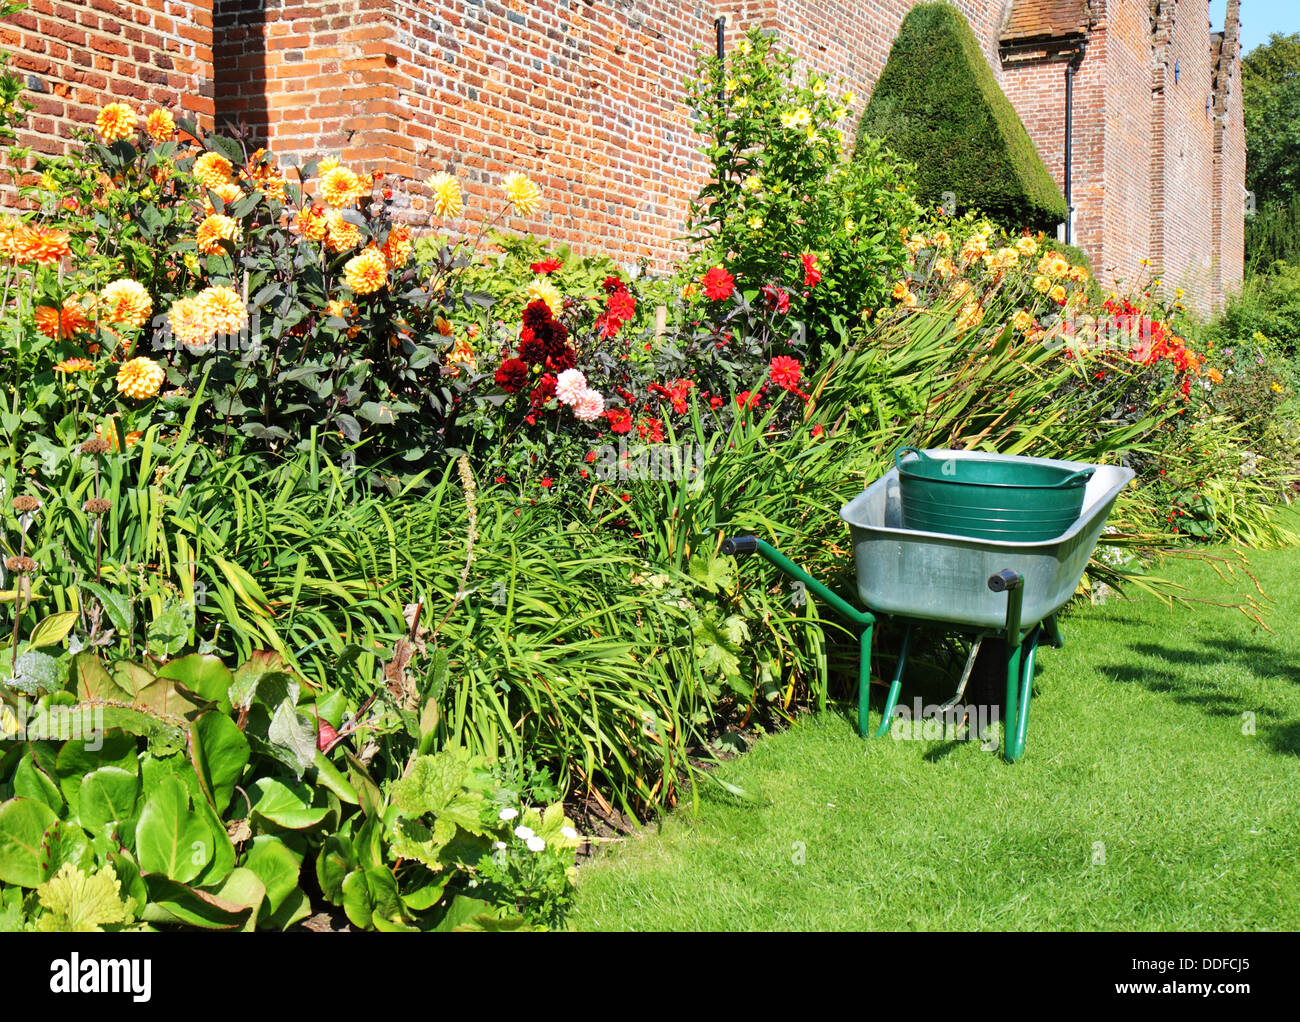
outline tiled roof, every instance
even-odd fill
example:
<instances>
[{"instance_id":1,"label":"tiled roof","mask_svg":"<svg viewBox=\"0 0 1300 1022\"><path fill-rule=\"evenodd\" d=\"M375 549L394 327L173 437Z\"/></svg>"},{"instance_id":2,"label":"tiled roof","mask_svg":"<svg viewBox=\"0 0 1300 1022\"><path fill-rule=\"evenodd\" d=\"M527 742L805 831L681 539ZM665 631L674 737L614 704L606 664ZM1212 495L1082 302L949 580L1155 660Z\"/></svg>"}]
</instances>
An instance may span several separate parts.
<instances>
[{"instance_id":1,"label":"tiled roof","mask_svg":"<svg viewBox=\"0 0 1300 1022\"><path fill-rule=\"evenodd\" d=\"M1087 28L1089 13L1087 0L1014 0L1013 7L1001 34L1001 42L1034 38L1067 36L1082 33Z\"/></svg>"}]
</instances>

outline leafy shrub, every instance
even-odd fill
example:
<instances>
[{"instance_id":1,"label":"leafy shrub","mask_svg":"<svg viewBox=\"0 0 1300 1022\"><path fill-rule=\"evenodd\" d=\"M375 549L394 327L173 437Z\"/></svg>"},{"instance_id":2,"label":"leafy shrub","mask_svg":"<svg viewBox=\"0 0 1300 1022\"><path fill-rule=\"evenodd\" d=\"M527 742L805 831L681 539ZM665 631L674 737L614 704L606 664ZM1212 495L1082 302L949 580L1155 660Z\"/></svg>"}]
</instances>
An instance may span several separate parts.
<instances>
[{"instance_id":1,"label":"leafy shrub","mask_svg":"<svg viewBox=\"0 0 1300 1022\"><path fill-rule=\"evenodd\" d=\"M996 82L974 34L962 14L948 3L924 3L912 8L901 25L869 105L858 126L859 139L878 135L904 159L916 164L916 195L928 205L942 205L945 192L955 194L960 207L977 209L1010 228L1051 229L1066 219L1067 211L1063 196L1038 154L1020 118Z\"/></svg>"},{"instance_id":2,"label":"leafy shrub","mask_svg":"<svg viewBox=\"0 0 1300 1022\"><path fill-rule=\"evenodd\" d=\"M1265 337L1264 343L1287 357L1300 355L1300 265L1280 262L1272 265L1267 272L1247 279L1238 295L1230 297L1221 315L1205 332L1207 339L1220 346L1259 347L1256 335Z\"/></svg>"},{"instance_id":3,"label":"leafy shrub","mask_svg":"<svg viewBox=\"0 0 1300 1022\"><path fill-rule=\"evenodd\" d=\"M772 37L755 29L724 59L702 58L697 77L687 83L687 95L710 168L710 179L691 206L688 228L693 248L688 267L693 289L713 266L724 265L751 301L767 300L806 324L811 350L859 321L862 310L876 307L884 299L883 280L905 258L898 235L919 213L908 189L908 170L872 139L859 142L856 159L851 159L846 133L856 97L815 74L800 82L795 57L781 50Z\"/></svg>"}]
</instances>

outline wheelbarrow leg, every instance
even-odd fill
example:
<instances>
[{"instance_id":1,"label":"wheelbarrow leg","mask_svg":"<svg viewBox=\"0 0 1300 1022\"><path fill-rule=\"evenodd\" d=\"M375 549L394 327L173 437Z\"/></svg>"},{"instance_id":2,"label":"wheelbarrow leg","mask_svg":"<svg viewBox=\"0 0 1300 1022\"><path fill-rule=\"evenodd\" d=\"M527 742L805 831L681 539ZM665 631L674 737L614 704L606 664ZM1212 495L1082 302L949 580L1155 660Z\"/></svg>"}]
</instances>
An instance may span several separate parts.
<instances>
[{"instance_id":1,"label":"wheelbarrow leg","mask_svg":"<svg viewBox=\"0 0 1300 1022\"><path fill-rule=\"evenodd\" d=\"M857 729L860 737L865 738L870 734L869 714L870 664L870 657L873 629L872 625L866 625L860 636L860 656L857 713Z\"/></svg>"},{"instance_id":2,"label":"wheelbarrow leg","mask_svg":"<svg viewBox=\"0 0 1300 1022\"><path fill-rule=\"evenodd\" d=\"M902 644L886 701L881 722L876 734L877 738L885 736L889 731L896 706L900 695L904 671L909 654L913 630L913 626L909 623L905 629Z\"/></svg>"},{"instance_id":3,"label":"wheelbarrow leg","mask_svg":"<svg viewBox=\"0 0 1300 1022\"><path fill-rule=\"evenodd\" d=\"M1016 762L1023 754L1026 742L1028 718L1034 677L1036 652L1043 631L1042 627L1036 627L1021 645L1019 660L1017 709L1013 724L1010 720L1004 734L1004 754L1009 762Z\"/></svg>"},{"instance_id":4,"label":"wheelbarrow leg","mask_svg":"<svg viewBox=\"0 0 1300 1022\"><path fill-rule=\"evenodd\" d=\"M1019 732L1019 717L1021 705L1022 669L1021 613L1023 602L1023 577L1015 571L1005 570L991 576L988 581L989 589L996 593L1007 592L1007 605L1005 625L1005 639L1008 656L1006 667L1005 719L1003 723L1003 757L1013 763L1023 749L1016 749L1016 736ZM1026 698L1025 707L1026 712L1029 704Z\"/></svg>"}]
</instances>

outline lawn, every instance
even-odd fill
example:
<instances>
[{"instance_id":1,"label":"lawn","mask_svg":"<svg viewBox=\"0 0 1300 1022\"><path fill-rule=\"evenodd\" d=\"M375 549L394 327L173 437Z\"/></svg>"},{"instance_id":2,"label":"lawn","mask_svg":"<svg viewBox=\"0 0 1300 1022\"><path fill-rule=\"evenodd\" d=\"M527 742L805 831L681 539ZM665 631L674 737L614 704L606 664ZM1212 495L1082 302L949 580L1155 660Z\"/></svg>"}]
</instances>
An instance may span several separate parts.
<instances>
[{"instance_id":1,"label":"lawn","mask_svg":"<svg viewBox=\"0 0 1300 1022\"><path fill-rule=\"evenodd\" d=\"M618 845L581 870L575 922L580 929L690 930L1005 929L1297 929L1300 919L1300 638L1292 624L1300 614L1300 550L1252 553L1252 567L1274 603L1269 633L1236 611L1206 606L1169 608L1150 597L1077 608L1063 621L1066 648L1041 652L1026 757L1014 767L970 742L871 740L857 738L848 706L800 721L723 767L719 775L749 793L748 803L709 785L696 804ZM1205 597L1225 590L1217 575L1202 563L1180 562L1162 571Z\"/></svg>"}]
</instances>

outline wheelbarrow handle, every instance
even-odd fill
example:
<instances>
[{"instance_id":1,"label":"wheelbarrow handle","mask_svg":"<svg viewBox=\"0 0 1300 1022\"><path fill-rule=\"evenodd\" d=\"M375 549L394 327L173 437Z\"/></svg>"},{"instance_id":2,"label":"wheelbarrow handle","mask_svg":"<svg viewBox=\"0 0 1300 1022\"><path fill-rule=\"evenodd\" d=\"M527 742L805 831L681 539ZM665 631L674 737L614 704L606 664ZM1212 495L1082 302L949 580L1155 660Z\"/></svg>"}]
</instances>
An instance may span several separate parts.
<instances>
[{"instance_id":1,"label":"wheelbarrow handle","mask_svg":"<svg viewBox=\"0 0 1300 1022\"><path fill-rule=\"evenodd\" d=\"M1019 589L1023 584L1023 577L1018 573L1011 570L1004 570L991 576L988 580L988 588L995 593L1000 593Z\"/></svg>"},{"instance_id":2,"label":"wheelbarrow handle","mask_svg":"<svg viewBox=\"0 0 1300 1022\"><path fill-rule=\"evenodd\" d=\"M751 535L745 536L724 538L721 545L721 553L725 556L741 557L755 553L758 549L758 539Z\"/></svg>"}]
</instances>

